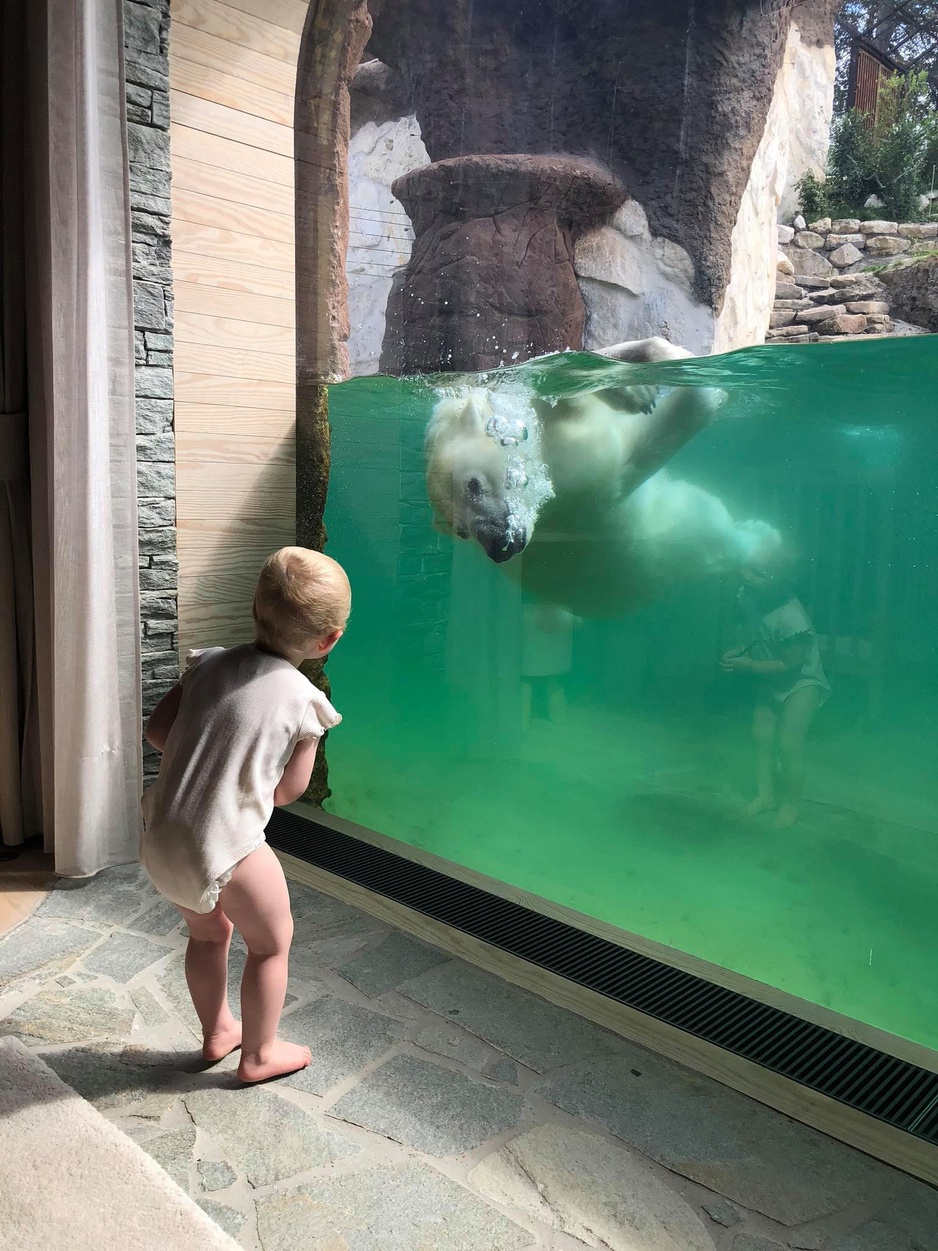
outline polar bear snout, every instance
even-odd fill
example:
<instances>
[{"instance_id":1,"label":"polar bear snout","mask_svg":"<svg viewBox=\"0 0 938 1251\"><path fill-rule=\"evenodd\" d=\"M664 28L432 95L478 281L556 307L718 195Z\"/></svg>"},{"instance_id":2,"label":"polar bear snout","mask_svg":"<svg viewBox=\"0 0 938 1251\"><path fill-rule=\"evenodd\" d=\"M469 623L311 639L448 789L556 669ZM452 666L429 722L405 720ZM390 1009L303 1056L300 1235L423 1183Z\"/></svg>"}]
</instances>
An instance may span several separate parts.
<instances>
[{"instance_id":1,"label":"polar bear snout","mask_svg":"<svg viewBox=\"0 0 938 1251\"><path fill-rule=\"evenodd\" d=\"M524 550L530 538L528 527L515 514L507 501L488 500L484 509L476 513L471 522L469 536L477 541L488 558L498 564L504 563Z\"/></svg>"},{"instance_id":2,"label":"polar bear snout","mask_svg":"<svg viewBox=\"0 0 938 1251\"><path fill-rule=\"evenodd\" d=\"M528 536L526 528L522 526L513 518L509 516L504 525L496 526L484 522L478 526L476 537L487 557L495 563L499 564L504 563L522 552L528 544Z\"/></svg>"}]
</instances>

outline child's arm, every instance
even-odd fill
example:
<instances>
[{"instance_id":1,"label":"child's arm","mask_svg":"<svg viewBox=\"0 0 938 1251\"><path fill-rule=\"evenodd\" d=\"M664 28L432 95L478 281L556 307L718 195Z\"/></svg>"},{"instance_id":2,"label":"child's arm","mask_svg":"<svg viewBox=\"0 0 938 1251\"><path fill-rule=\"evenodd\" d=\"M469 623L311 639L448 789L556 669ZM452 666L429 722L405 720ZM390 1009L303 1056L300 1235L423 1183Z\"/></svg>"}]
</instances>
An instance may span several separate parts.
<instances>
[{"instance_id":1,"label":"child's arm","mask_svg":"<svg viewBox=\"0 0 938 1251\"><path fill-rule=\"evenodd\" d=\"M319 740L316 736L302 740L297 743L274 792L274 806L281 806L293 803L304 794L309 785L315 761Z\"/></svg>"},{"instance_id":2,"label":"child's arm","mask_svg":"<svg viewBox=\"0 0 938 1251\"><path fill-rule=\"evenodd\" d=\"M173 687L160 701L148 720L145 731L146 741L158 752L163 752L169 734L178 712L183 692L182 683L176 683Z\"/></svg>"},{"instance_id":3,"label":"child's arm","mask_svg":"<svg viewBox=\"0 0 938 1251\"><path fill-rule=\"evenodd\" d=\"M801 634L786 640L779 646L779 657L774 659L758 660L745 655L735 656L728 655L723 659L722 666L728 672L737 671L746 672L761 676L769 676L796 672L802 668L806 660L809 638L808 634Z\"/></svg>"}]
</instances>

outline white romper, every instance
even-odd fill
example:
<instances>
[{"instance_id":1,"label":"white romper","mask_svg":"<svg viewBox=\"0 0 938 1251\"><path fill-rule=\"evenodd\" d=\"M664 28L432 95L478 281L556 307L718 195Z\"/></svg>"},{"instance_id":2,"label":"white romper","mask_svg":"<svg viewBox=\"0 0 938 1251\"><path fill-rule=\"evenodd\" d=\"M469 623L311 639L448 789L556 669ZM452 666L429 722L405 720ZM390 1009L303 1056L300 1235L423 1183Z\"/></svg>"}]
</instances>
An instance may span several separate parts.
<instances>
[{"instance_id":1,"label":"white romper","mask_svg":"<svg viewBox=\"0 0 938 1251\"><path fill-rule=\"evenodd\" d=\"M266 653L251 644L228 649L214 648L189 653L189 665L180 680L183 690L180 707L165 744L158 780L144 792L142 801L145 829L141 842L141 860L156 889L171 902L199 913L211 912L237 864L264 843L266 826L272 813L274 791L298 741L320 736L342 719L325 696L287 660Z\"/></svg>"}]
</instances>

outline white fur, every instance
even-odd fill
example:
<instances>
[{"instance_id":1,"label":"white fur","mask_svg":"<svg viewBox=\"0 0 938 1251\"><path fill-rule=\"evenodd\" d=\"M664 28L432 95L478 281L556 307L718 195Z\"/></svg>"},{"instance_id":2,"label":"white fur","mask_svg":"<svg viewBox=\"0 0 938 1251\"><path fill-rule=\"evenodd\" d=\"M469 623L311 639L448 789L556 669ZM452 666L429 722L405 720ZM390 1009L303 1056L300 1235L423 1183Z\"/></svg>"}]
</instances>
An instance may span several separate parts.
<instances>
[{"instance_id":1,"label":"white fur","mask_svg":"<svg viewBox=\"0 0 938 1251\"><path fill-rule=\"evenodd\" d=\"M513 414L522 413L533 437L520 446L504 447L485 428L502 403L498 392L467 386L441 398L426 430L427 489L440 528L460 538L475 539L535 596L582 616L621 615L679 583L736 570L764 543L776 543L778 533L762 522L735 523L721 500L699 487L672 477L661 465L713 418L726 396L712 388L678 388L665 395L643 387L588 393L552 406L529 396L513 396ZM620 360L675 359L690 355L657 339L606 350ZM520 458L528 468L529 487L518 490L509 485ZM492 535L514 535L513 556Z\"/></svg>"}]
</instances>

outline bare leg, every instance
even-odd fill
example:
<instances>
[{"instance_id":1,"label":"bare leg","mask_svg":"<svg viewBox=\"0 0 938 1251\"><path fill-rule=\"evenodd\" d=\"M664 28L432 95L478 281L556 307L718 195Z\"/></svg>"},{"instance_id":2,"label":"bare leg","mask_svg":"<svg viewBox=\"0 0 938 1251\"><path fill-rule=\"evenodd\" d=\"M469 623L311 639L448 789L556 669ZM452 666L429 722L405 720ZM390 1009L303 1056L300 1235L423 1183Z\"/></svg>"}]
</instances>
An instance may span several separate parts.
<instances>
[{"instance_id":1,"label":"bare leg","mask_svg":"<svg viewBox=\"0 0 938 1251\"><path fill-rule=\"evenodd\" d=\"M756 768L757 790L756 795L744 811L746 817L755 817L774 809L776 805L775 788L776 758L776 736L778 728L778 716L770 706L763 704L758 704L754 712L752 730L756 748Z\"/></svg>"},{"instance_id":2,"label":"bare leg","mask_svg":"<svg viewBox=\"0 0 938 1251\"><path fill-rule=\"evenodd\" d=\"M244 1082L257 1082L306 1068L311 1058L308 1048L279 1040L277 1033L287 986L289 948L294 934L289 895L281 866L270 847L265 844L239 863L221 894L220 903L243 937L248 951L241 989L243 1040L238 1075Z\"/></svg>"},{"instance_id":3,"label":"bare leg","mask_svg":"<svg viewBox=\"0 0 938 1251\"><path fill-rule=\"evenodd\" d=\"M551 679L548 690L548 713L551 723L561 725L565 724L567 708L566 692L562 681L555 679Z\"/></svg>"},{"instance_id":4,"label":"bare leg","mask_svg":"<svg viewBox=\"0 0 938 1251\"><path fill-rule=\"evenodd\" d=\"M189 931L189 939L185 959L185 973L190 994L203 1031L203 1059L215 1063L238 1047L241 1041L241 1025L232 1017L227 998L228 956L233 926L219 905L211 913L202 914L180 907Z\"/></svg>"},{"instance_id":5,"label":"bare leg","mask_svg":"<svg viewBox=\"0 0 938 1251\"><path fill-rule=\"evenodd\" d=\"M804 744L809 727L820 705L820 690L816 687L802 687L793 692L784 702L781 713L778 743L782 802L775 822L779 828L788 828L796 823L800 814L800 804L804 780Z\"/></svg>"}]
</instances>

